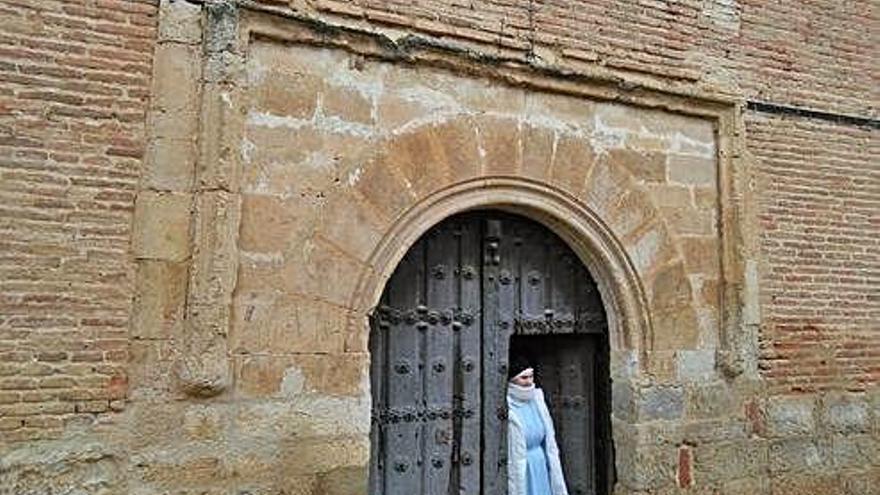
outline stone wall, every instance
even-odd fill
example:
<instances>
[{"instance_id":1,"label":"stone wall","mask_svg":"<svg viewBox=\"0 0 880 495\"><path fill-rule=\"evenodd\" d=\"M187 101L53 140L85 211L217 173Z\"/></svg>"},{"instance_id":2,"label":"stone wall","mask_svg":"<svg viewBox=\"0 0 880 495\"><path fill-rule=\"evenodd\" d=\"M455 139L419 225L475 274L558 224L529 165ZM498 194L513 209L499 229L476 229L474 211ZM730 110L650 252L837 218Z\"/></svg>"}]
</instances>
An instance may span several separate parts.
<instances>
[{"instance_id":1,"label":"stone wall","mask_svg":"<svg viewBox=\"0 0 880 495\"><path fill-rule=\"evenodd\" d=\"M560 230L590 266L606 284L603 298L617 307L613 338L614 418L619 493L870 494L880 482L880 393L878 389L878 191L876 120L840 118L874 116L870 37L860 35L876 23L866 2L805 6L728 1L630 3L283 1L265 0L237 9L232 3L146 2L2 2L0 65L0 223L6 235L0 251L0 493L292 493L334 495L364 493L370 411L364 314L424 219L456 210L455 201L495 206L500 196ZM590 258L600 244L572 226L591 211L610 232L632 273ZM771 115L743 105L747 99L825 111L812 117ZM478 181L497 196L454 192Z\"/></svg>"}]
</instances>

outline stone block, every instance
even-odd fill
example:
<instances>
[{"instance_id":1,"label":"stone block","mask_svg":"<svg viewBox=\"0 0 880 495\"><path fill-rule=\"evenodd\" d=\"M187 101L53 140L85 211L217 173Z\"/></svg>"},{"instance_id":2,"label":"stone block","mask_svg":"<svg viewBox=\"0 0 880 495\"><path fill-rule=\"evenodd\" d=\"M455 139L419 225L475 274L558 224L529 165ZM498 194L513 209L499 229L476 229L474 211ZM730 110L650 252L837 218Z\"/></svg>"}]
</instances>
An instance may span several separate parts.
<instances>
[{"instance_id":1,"label":"stone block","mask_svg":"<svg viewBox=\"0 0 880 495\"><path fill-rule=\"evenodd\" d=\"M865 433L870 430L870 415L865 397L861 395L851 394L842 395L834 394L829 394L822 399L822 422L833 434L854 434Z\"/></svg>"},{"instance_id":2,"label":"stone block","mask_svg":"<svg viewBox=\"0 0 880 495\"><path fill-rule=\"evenodd\" d=\"M322 89L320 98L322 111L325 117L337 118L343 121L367 125L371 125L373 121L373 103L371 98L354 88L347 87L330 84L325 84Z\"/></svg>"},{"instance_id":3,"label":"stone block","mask_svg":"<svg viewBox=\"0 0 880 495\"><path fill-rule=\"evenodd\" d=\"M625 248L638 273L644 277L648 276L656 267L672 259L677 254L671 239L669 233L662 223L657 222L638 236L625 242Z\"/></svg>"},{"instance_id":4,"label":"stone block","mask_svg":"<svg viewBox=\"0 0 880 495\"><path fill-rule=\"evenodd\" d=\"M749 438L748 424L744 421L731 416L724 416L711 419L690 420L681 428L682 432L682 441L692 444L712 444L720 442L730 442L743 440Z\"/></svg>"},{"instance_id":5,"label":"stone block","mask_svg":"<svg viewBox=\"0 0 880 495\"><path fill-rule=\"evenodd\" d=\"M720 489L717 493L725 495L770 495L770 482L765 476L726 481L720 484Z\"/></svg>"},{"instance_id":6,"label":"stone block","mask_svg":"<svg viewBox=\"0 0 880 495\"><path fill-rule=\"evenodd\" d=\"M765 470L769 460L767 446L761 442L755 442L748 440L741 440L732 442L713 442L694 447L694 458L695 478L702 484L717 486L730 480L743 479L756 479L761 477Z\"/></svg>"},{"instance_id":7,"label":"stone block","mask_svg":"<svg viewBox=\"0 0 880 495\"><path fill-rule=\"evenodd\" d=\"M716 217L714 210L699 210L695 208L686 207L684 208L659 208L669 227L675 233L687 236L711 236L713 237L717 235Z\"/></svg>"},{"instance_id":8,"label":"stone block","mask_svg":"<svg viewBox=\"0 0 880 495\"><path fill-rule=\"evenodd\" d=\"M174 401L167 402L151 401L134 401L127 408L127 414L126 427L131 434L129 447L147 456L154 450L168 449L183 438L182 420L186 404Z\"/></svg>"},{"instance_id":9,"label":"stone block","mask_svg":"<svg viewBox=\"0 0 880 495\"><path fill-rule=\"evenodd\" d=\"M880 444L875 437L868 435L831 435L830 453L831 461L834 467L839 470L866 468L870 466L880 466Z\"/></svg>"},{"instance_id":10,"label":"stone block","mask_svg":"<svg viewBox=\"0 0 880 495\"><path fill-rule=\"evenodd\" d=\"M348 312L338 306L312 299L298 296L289 296L278 292L250 290L236 294L233 306L233 322L231 327L229 345L232 352L256 354L263 353L285 354L290 353L335 353L342 352L344 331L348 321Z\"/></svg>"},{"instance_id":11,"label":"stone block","mask_svg":"<svg viewBox=\"0 0 880 495\"><path fill-rule=\"evenodd\" d=\"M136 463L139 467L133 474L136 481L149 485L153 489L160 493L170 489L178 489L182 487L199 487L199 493L215 494L219 495L225 477L223 460L221 455L219 451L215 454L193 455L176 455L172 457L170 453L161 458L146 462ZM217 491L207 491L212 487Z\"/></svg>"},{"instance_id":12,"label":"stone block","mask_svg":"<svg viewBox=\"0 0 880 495\"><path fill-rule=\"evenodd\" d=\"M612 413L615 418L625 422L633 422L636 418L636 410L635 393L633 384L628 381L622 380L616 380L612 382Z\"/></svg>"},{"instance_id":13,"label":"stone block","mask_svg":"<svg viewBox=\"0 0 880 495\"><path fill-rule=\"evenodd\" d=\"M49 439L47 434L43 441L34 441L5 444L0 463L0 493L12 495L65 494L112 495L126 492L125 454L120 446L97 435L81 435L74 438ZM14 438L13 432L3 432L4 440Z\"/></svg>"},{"instance_id":14,"label":"stone block","mask_svg":"<svg viewBox=\"0 0 880 495\"><path fill-rule=\"evenodd\" d=\"M236 357L235 371L237 392L243 397L294 397L301 394L317 394L337 396L360 396L362 392L361 388L367 368L368 358L366 354L302 354L283 356L261 355Z\"/></svg>"},{"instance_id":15,"label":"stone block","mask_svg":"<svg viewBox=\"0 0 880 495\"><path fill-rule=\"evenodd\" d=\"M674 483L677 461L677 448L671 445L633 448L632 455L617 458L618 464L617 471L619 484L621 489L648 492L658 492L670 487Z\"/></svg>"},{"instance_id":16,"label":"stone block","mask_svg":"<svg viewBox=\"0 0 880 495\"><path fill-rule=\"evenodd\" d=\"M678 308L659 310L654 313L654 341L656 350L692 350L697 348L700 332L696 313L693 307L688 305L683 305Z\"/></svg>"},{"instance_id":17,"label":"stone block","mask_svg":"<svg viewBox=\"0 0 880 495\"><path fill-rule=\"evenodd\" d=\"M769 470L772 475L788 472L809 473L816 473L830 468L830 464L824 457L815 440L811 438L787 438L787 439L771 441L769 445L770 460L769 465Z\"/></svg>"},{"instance_id":18,"label":"stone block","mask_svg":"<svg viewBox=\"0 0 880 495\"><path fill-rule=\"evenodd\" d=\"M279 458L280 464L286 466L284 476L319 473L328 473L346 468L361 468L369 463L369 440L366 436L362 437L341 437L337 436L308 438L299 438L295 435L281 440Z\"/></svg>"},{"instance_id":19,"label":"stone block","mask_svg":"<svg viewBox=\"0 0 880 495\"><path fill-rule=\"evenodd\" d=\"M676 308L688 305L692 302L692 292L690 282L685 271L683 263L677 262L671 265L668 265L658 270L654 277L651 287L651 308L655 310L664 310L672 308Z\"/></svg>"},{"instance_id":20,"label":"stone block","mask_svg":"<svg viewBox=\"0 0 880 495\"><path fill-rule=\"evenodd\" d=\"M224 440L227 434L226 427L228 423L226 416L226 412L222 406L197 404L192 404L184 410L183 414L182 431L186 440L194 442L200 442L216 440Z\"/></svg>"},{"instance_id":21,"label":"stone block","mask_svg":"<svg viewBox=\"0 0 880 495\"><path fill-rule=\"evenodd\" d=\"M279 445L283 439L299 437L313 437L329 434L335 434L339 431L338 418L332 421L319 417L312 411L296 402L296 397L288 397L283 400L253 400L239 401L230 413L229 440L239 446L236 450L244 459L233 458L235 462L246 462L259 465L268 464L269 470L275 470ZM269 456L270 460L260 459Z\"/></svg>"},{"instance_id":22,"label":"stone block","mask_svg":"<svg viewBox=\"0 0 880 495\"><path fill-rule=\"evenodd\" d=\"M368 205L358 198L356 194L340 191L327 200L326 204L322 210L318 234L331 242L353 257L362 261L367 262L388 226L385 224L385 220L377 216Z\"/></svg>"},{"instance_id":23,"label":"stone block","mask_svg":"<svg viewBox=\"0 0 880 495\"><path fill-rule=\"evenodd\" d=\"M165 340L132 340L129 346L129 353L130 357L127 372L129 387L129 399L134 400L159 398L166 399L174 395L174 385L173 360L177 353L172 342Z\"/></svg>"},{"instance_id":24,"label":"stone block","mask_svg":"<svg viewBox=\"0 0 880 495\"><path fill-rule=\"evenodd\" d=\"M601 156L596 162L585 190L583 198L587 205L597 214L601 216L607 216L623 195L633 189L633 185L624 169L608 162L605 158Z\"/></svg>"},{"instance_id":25,"label":"stone block","mask_svg":"<svg viewBox=\"0 0 880 495\"><path fill-rule=\"evenodd\" d=\"M542 92L525 92L525 113L526 119L536 123L546 123L557 128L564 127L574 130L588 131L593 128L595 121L595 114L597 105L594 101L561 94Z\"/></svg>"},{"instance_id":26,"label":"stone block","mask_svg":"<svg viewBox=\"0 0 880 495\"><path fill-rule=\"evenodd\" d=\"M635 378L639 371L639 359L637 351L625 349L610 349L610 374L613 381L623 380Z\"/></svg>"},{"instance_id":27,"label":"stone block","mask_svg":"<svg viewBox=\"0 0 880 495\"><path fill-rule=\"evenodd\" d=\"M277 273L273 287L279 288L286 293L310 296L343 307L349 305L359 276L367 268L360 262L327 243L318 239L304 242L302 246L287 251L284 255L284 261ZM262 268L273 270L271 265ZM335 283L327 283L328 279Z\"/></svg>"},{"instance_id":28,"label":"stone block","mask_svg":"<svg viewBox=\"0 0 880 495\"><path fill-rule=\"evenodd\" d=\"M709 349L707 350L683 350L677 351L678 377L685 382L708 382L715 378L715 349Z\"/></svg>"},{"instance_id":29,"label":"stone block","mask_svg":"<svg viewBox=\"0 0 880 495\"><path fill-rule=\"evenodd\" d=\"M658 222L656 209L647 194L642 191L634 190L623 195L607 216L606 221L618 238L627 238L636 232L645 229L647 225Z\"/></svg>"},{"instance_id":30,"label":"stone block","mask_svg":"<svg viewBox=\"0 0 880 495\"><path fill-rule=\"evenodd\" d=\"M556 135L554 130L534 125L527 121L522 124L521 136L522 142L522 160L521 173L527 177L539 180L544 180L547 176L551 163L549 157L552 157L553 150L556 139Z\"/></svg>"},{"instance_id":31,"label":"stone block","mask_svg":"<svg viewBox=\"0 0 880 495\"><path fill-rule=\"evenodd\" d=\"M308 215L308 210L302 207L304 203L297 198L289 199L274 196L250 194L243 194L241 206L241 225L239 231L239 248L245 251L256 253L280 253L288 249L291 240L302 234L302 228L303 216Z\"/></svg>"},{"instance_id":32,"label":"stone block","mask_svg":"<svg viewBox=\"0 0 880 495\"><path fill-rule=\"evenodd\" d=\"M713 382L715 383L699 384L687 388L687 413L688 417L696 419L717 418L730 418L732 413L736 413L735 403L730 388L723 382Z\"/></svg>"},{"instance_id":33,"label":"stone block","mask_svg":"<svg viewBox=\"0 0 880 495\"><path fill-rule=\"evenodd\" d=\"M151 104L153 109L168 114L172 118L184 117L188 114L193 116L197 112L200 104L198 93L201 62L201 51L199 46L174 43L166 43L157 45L153 61L153 88Z\"/></svg>"},{"instance_id":34,"label":"stone block","mask_svg":"<svg viewBox=\"0 0 880 495\"><path fill-rule=\"evenodd\" d=\"M367 484L369 477L369 470L367 466L353 466L335 469L328 472L323 473L318 476L319 493L326 495L361 495L367 493L368 489Z\"/></svg>"},{"instance_id":35,"label":"stone block","mask_svg":"<svg viewBox=\"0 0 880 495\"><path fill-rule=\"evenodd\" d=\"M675 351L671 350L665 350L659 351L655 350L648 353L646 361L646 372L651 378L652 382L666 384L679 382L677 370L677 357Z\"/></svg>"},{"instance_id":36,"label":"stone block","mask_svg":"<svg viewBox=\"0 0 880 495\"><path fill-rule=\"evenodd\" d=\"M478 136L475 123L468 117L461 117L434 126L433 132L437 135L437 139L443 150L443 154L449 170L452 180L460 181L475 177L480 171L481 158L479 152Z\"/></svg>"},{"instance_id":37,"label":"stone block","mask_svg":"<svg viewBox=\"0 0 880 495\"><path fill-rule=\"evenodd\" d=\"M697 273L712 278L718 278L720 274L720 257L719 240L713 236L680 236L680 246L687 271L692 274Z\"/></svg>"},{"instance_id":38,"label":"stone block","mask_svg":"<svg viewBox=\"0 0 880 495\"><path fill-rule=\"evenodd\" d=\"M246 69L251 89L252 111L278 116L309 120L314 116L317 107L319 94L323 88L323 83L310 65L299 59L293 52L285 50L285 46L277 43L254 43Z\"/></svg>"},{"instance_id":39,"label":"stone block","mask_svg":"<svg viewBox=\"0 0 880 495\"><path fill-rule=\"evenodd\" d=\"M376 114L378 127L385 132L397 131L440 114L462 114L462 108L454 93L446 90L448 86L437 73L429 70L415 71L393 66L386 66L387 72L382 82L384 88L377 96Z\"/></svg>"},{"instance_id":40,"label":"stone block","mask_svg":"<svg viewBox=\"0 0 880 495\"><path fill-rule=\"evenodd\" d=\"M667 164L668 170L668 180L672 183L702 186L713 186L717 184L717 175L716 162L714 157L708 157L693 155L683 155L673 154L668 156Z\"/></svg>"},{"instance_id":41,"label":"stone block","mask_svg":"<svg viewBox=\"0 0 880 495\"><path fill-rule=\"evenodd\" d=\"M843 472L840 476L840 483L846 495L876 495L876 489L880 484L880 470L876 469L872 469L865 472Z\"/></svg>"},{"instance_id":42,"label":"stone block","mask_svg":"<svg viewBox=\"0 0 880 495\"><path fill-rule=\"evenodd\" d=\"M811 435L816 432L815 409L816 404L814 396L777 396L768 398L764 411L766 420L767 433L772 437L788 437L800 435Z\"/></svg>"},{"instance_id":43,"label":"stone block","mask_svg":"<svg viewBox=\"0 0 880 495\"><path fill-rule=\"evenodd\" d=\"M190 286L188 306L192 308L198 308L203 319L194 323L196 329L213 328L221 328L224 335L228 325L229 308L235 284L239 258L237 243L241 221L241 196L220 190L200 193L196 197L195 227L193 238L194 249L199 255L194 256L190 271ZM223 315L223 320L209 319L216 315ZM192 318L197 316L195 311L189 311Z\"/></svg>"},{"instance_id":44,"label":"stone block","mask_svg":"<svg viewBox=\"0 0 880 495\"><path fill-rule=\"evenodd\" d=\"M158 27L158 42L173 42L187 44L200 44L202 29L201 22L202 12L199 5L183 1L164 1L160 3Z\"/></svg>"},{"instance_id":45,"label":"stone block","mask_svg":"<svg viewBox=\"0 0 880 495\"><path fill-rule=\"evenodd\" d=\"M521 168L522 156L522 151L520 134L521 130L521 122L513 119L480 118L477 122L477 132L480 151L483 161L483 173L489 175L514 175Z\"/></svg>"},{"instance_id":46,"label":"stone block","mask_svg":"<svg viewBox=\"0 0 880 495\"><path fill-rule=\"evenodd\" d=\"M637 408L639 420L649 421L656 420L676 420L682 418L684 411L685 402L683 389L679 386L653 386L643 387L639 389Z\"/></svg>"},{"instance_id":47,"label":"stone block","mask_svg":"<svg viewBox=\"0 0 880 495\"><path fill-rule=\"evenodd\" d=\"M354 187L371 205L387 219L393 219L415 202L415 194L411 186L399 170L395 169L380 157L365 164L359 179Z\"/></svg>"},{"instance_id":48,"label":"stone block","mask_svg":"<svg viewBox=\"0 0 880 495\"><path fill-rule=\"evenodd\" d=\"M188 275L187 262L176 262L142 260L137 264L136 291L132 311L131 336L135 338L151 339L170 338L182 324Z\"/></svg>"},{"instance_id":49,"label":"stone block","mask_svg":"<svg viewBox=\"0 0 880 495\"><path fill-rule=\"evenodd\" d=\"M607 160L614 166L619 166L625 168L633 177L638 183L653 183L658 184L666 182L666 158L665 154L657 152L641 152L631 149L614 149L608 151L608 156ZM691 201L688 196L688 203Z\"/></svg>"},{"instance_id":50,"label":"stone block","mask_svg":"<svg viewBox=\"0 0 880 495\"><path fill-rule=\"evenodd\" d=\"M156 137L147 143L143 171L141 179L141 188L165 191L186 192L191 191L194 180L194 175L196 156L196 147L194 141L190 138L172 138Z\"/></svg>"},{"instance_id":51,"label":"stone block","mask_svg":"<svg viewBox=\"0 0 880 495\"><path fill-rule=\"evenodd\" d=\"M448 181L449 171L443 151L443 143L439 140L436 132L432 129L417 128L409 132L395 136L385 146L379 159L383 164L400 171L405 179L409 189L418 196L423 196L443 186Z\"/></svg>"},{"instance_id":52,"label":"stone block","mask_svg":"<svg viewBox=\"0 0 880 495\"><path fill-rule=\"evenodd\" d=\"M629 436L637 445L642 446L656 445L658 446L681 445L683 438L683 431L680 423L667 421L650 421L630 425L631 432Z\"/></svg>"},{"instance_id":53,"label":"stone block","mask_svg":"<svg viewBox=\"0 0 880 495\"><path fill-rule=\"evenodd\" d=\"M703 186L696 185L692 186L694 201L694 205L697 209L704 210L719 210L718 186L714 184L711 185Z\"/></svg>"},{"instance_id":54,"label":"stone block","mask_svg":"<svg viewBox=\"0 0 880 495\"><path fill-rule=\"evenodd\" d=\"M595 105L595 116L597 124L597 128L604 127L629 133L638 134L642 132L643 128L642 119L647 115L648 110L626 105L615 103L600 103Z\"/></svg>"},{"instance_id":55,"label":"stone block","mask_svg":"<svg viewBox=\"0 0 880 495\"><path fill-rule=\"evenodd\" d=\"M330 137L312 125L297 126L280 124L266 117L252 115L246 124L244 132L248 144L243 162L247 165L243 169L243 187L247 190L265 193L293 193L305 189L297 179L302 174L327 176L334 172L325 144ZM330 183L326 180L316 184L312 179L307 183L311 186L323 190Z\"/></svg>"},{"instance_id":56,"label":"stone block","mask_svg":"<svg viewBox=\"0 0 880 495\"><path fill-rule=\"evenodd\" d=\"M369 373L368 365L369 357L367 353L345 353L334 355L301 355L296 357L295 363L300 369L305 379L304 387L306 391L323 395L359 397L363 394L362 386Z\"/></svg>"},{"instance_id":57,"label":"stone block","mask_svg":"<svg viewBox=\"0 0 880 495\"><path fill-rule=\"evenodd\" d=\"M234 380L236 395L242 398L259 398L280 397L284 395L282 386L286 380L286 388L294 387L293 392L298 393L302 391L303 378L300 372L293 364L291 356L261 355L245 356L234 357Z\"/></svg>"},{"instance_id":58,"label":"stone block","mask_svg":"<svg viewBox=\"0 0 880 495\"><path fill-rule=\"evenodd\" d=\"M172 261L182 261L188 257L190 252L190 230L192 203L192 198L189 194L177 193L162 193L142 191L135 200L134 224L132 236L132 248L136 258Z\"/></svg>"},{"instance_id":59,"label":"stone block","mask_svg":"<svg viewBox=\"0 0 880 495\"><path fill-rule=\"evenodd\" d=\"M647 184L643 187L650 193L653 203L659 208L684 208L693 207L691 188L688 186L669 184Z\"/></svg>"},{"instance_id":60,"label":"stone block","mask_svg":"<svg viewBox=\"0 0 880 495\"><path fill-rule=\"evenodd\" d=\"M844 492L837 473L809 472L798 472L775 475L770 478L770 495L777 495L808 494L825 495L849 495Z\"/></svg>"},{"instance_id":61,"label":"stone block","mask_svg":"<svg viewBox=\"0 0 880 495\"><path fill-rule=\"evenodd\" d=\"M592 146L586 138L576 135L562 133L557 135L556 147L550 174L550 181L575 196L580 195L585 187L585 181L594 165L595 155Z\"/></svg>"}]
</instances>

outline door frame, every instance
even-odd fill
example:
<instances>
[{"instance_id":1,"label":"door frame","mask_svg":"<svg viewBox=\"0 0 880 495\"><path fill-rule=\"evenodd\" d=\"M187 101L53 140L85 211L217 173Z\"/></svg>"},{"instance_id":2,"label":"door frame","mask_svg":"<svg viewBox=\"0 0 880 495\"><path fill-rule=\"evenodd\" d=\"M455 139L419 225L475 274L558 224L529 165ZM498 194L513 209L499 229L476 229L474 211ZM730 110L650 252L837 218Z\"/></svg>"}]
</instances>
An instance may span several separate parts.
<instances>
[{"instance_id":1,"label":"door frame","mask_svg":"<svg viewBox=\"0 0 880 495\"><path fill-rule=\"evenodd\" d=\"M350 307L367 316L378 303L388 281L405 255L424 233L450 216L472 210L494 209L518 214L544 225L555 233L571 248L593 277L597 285L607 318L611 381L624 384L647 375L650 366L649 359L654 342L647 297L636 268L622 245L605 222L576 198L552 186L525 178L501 177L485 177L456 184L427 196L405 212L396 220L368 259L367 264L372 269L359 277ZM608 397L612 407L612 437L615 467L620 473L621 461L636 456L635 445L621 428L614 428L615 420L630 422L632 418L614 418L614 397ZM370 319L365 316L361 322L353 321L349 328L349 342L366 348L370 333Z\"/></svg>"}]
</instances>

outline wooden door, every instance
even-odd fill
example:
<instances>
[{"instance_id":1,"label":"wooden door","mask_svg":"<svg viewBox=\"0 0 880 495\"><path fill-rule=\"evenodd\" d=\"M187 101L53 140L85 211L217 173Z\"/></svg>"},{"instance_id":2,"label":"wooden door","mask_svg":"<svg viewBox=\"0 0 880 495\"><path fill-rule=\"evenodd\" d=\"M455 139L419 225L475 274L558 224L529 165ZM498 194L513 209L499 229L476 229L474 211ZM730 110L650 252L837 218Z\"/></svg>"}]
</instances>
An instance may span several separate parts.
<instances>
[{"instance_id":1,"label":"wooden door","mask_svg":"<svg viewBox=\"0 0 880 495\"><path fill-rule=\"evenodd\" d=\"M602 479L609 463L603 445L608 416L604 396L607 379L605 319L594 281L566 244L548 229L523 217L497 212L477 212L454 216L428 231L410 250L389 281L380 304L372 315L370 343L373 404L371 486L372 495L504 495L507 490L507 432L506 376L512 336L514 349L528 337L542 365L538 371L558 430L568 484L573 495L605 494L609 481Z\"/></svg>"}]
</instances>

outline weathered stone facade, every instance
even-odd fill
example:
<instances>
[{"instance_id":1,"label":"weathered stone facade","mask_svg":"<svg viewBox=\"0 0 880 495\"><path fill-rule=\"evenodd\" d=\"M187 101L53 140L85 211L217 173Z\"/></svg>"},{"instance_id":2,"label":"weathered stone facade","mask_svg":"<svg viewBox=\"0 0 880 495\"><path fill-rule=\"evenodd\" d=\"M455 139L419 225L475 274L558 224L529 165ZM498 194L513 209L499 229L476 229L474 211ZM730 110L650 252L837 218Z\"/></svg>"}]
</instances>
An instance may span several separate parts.
<instances>
[{"instance_id":1,"label":"weathered stone facade","mask_svg":"<svg viewBox=\"0 0 880 495\"><path fill-rule=\"evenodd\" d=\"M109 33L147 38L153 75L123 79L108 91L108 116L68 113L69 127L82 126L80 143L100 145L106 163L84 147L63 154L17 129L4 138L4 207L32 215L26 221L50 222L34 211L48 200L21 199L19 185L42 173L60 183L47 191L81 212L67 217L83 236L108 235L90 246L28 235L27 224L3 250L10 253L0 324L0 493L199 493L345 495L366 493L370 419L367 316L399 260L420 234L449 215L470 209L500 207L544 222L568 242L598 281L610 320L617 494L872 494L880 484L880 393L878 387L878 257L877 120L767 116L747 106L757 81L771 81L756 71L730 80L725 74L738 60L707 48L683 62L675 36L654 55L586 49L555 30L548 5L510 5L509 23L526 34L512 37L456 22L457 5L429 4L450 16L427 21L414 8L361 2L168 2L138 5L129 18L108 12ZM50 279L52 259L74 274L77 251L91 265L109 256L114 264L86 271L77 297L45 299L51 285L29 294L25 272ZM717 33L703 37L709 45L724 41L746 16L738 2L696 2ZM99 162L122 178L107 191L79 200L62 185L103 186L114 174L78 184L76 175ZM106 29L101 12L64 7L49 16L63 26ZM859 84L834 99L795 97L791 104L813 101L850 114L864 95ZM21 101L28 78L9 80L11 101ZM801 147L825 163L816 169L794 159ZM110 216L117 224L90 232L88 223ZM824 151L809 142L817 132L834 142ZM106 127L112 135L107 143L89 137ZM26 46L16 57L58 46ZM669 6L685 19L694 5ZM145 61L132 55L131 68L143 71ZM125 99L141 95L142 109ZM610 20L617 29L637 28Z\"/></svg>"}]
</instances>

